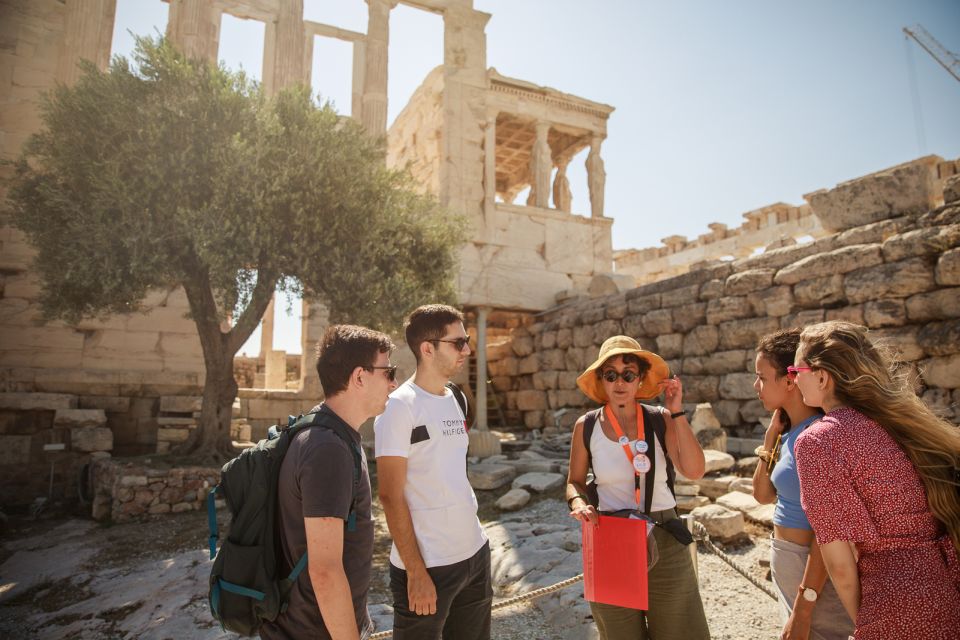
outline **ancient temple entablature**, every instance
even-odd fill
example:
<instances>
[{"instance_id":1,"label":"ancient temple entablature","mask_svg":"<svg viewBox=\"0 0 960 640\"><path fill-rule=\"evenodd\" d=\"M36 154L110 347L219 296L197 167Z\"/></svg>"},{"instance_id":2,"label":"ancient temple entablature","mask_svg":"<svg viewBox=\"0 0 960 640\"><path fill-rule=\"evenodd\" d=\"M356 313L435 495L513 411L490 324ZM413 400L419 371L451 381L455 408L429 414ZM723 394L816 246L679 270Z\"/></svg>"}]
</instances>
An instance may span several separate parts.
<instances>
[{"instance_id":1,"label":"ancient temple entablature","mask_svg":"<svg viewBox=\"0 0 960 640\"><path fill-rule=\"evenodd\" d=\"M503 203L512 204L520 192L530 187L526 205L572 213L573 204L567 173L568 166L573 157L586 148L590 149L585 163L590 197L589 213L593 217L602 217L604 213L605 172L601 152L601 145L606 136L607 119L614 108L555 90L504 76L492 68L488 71L489 87L487 105L487 139L493 138L495 147L495 194Z\"/></svg>"}]
</instances>

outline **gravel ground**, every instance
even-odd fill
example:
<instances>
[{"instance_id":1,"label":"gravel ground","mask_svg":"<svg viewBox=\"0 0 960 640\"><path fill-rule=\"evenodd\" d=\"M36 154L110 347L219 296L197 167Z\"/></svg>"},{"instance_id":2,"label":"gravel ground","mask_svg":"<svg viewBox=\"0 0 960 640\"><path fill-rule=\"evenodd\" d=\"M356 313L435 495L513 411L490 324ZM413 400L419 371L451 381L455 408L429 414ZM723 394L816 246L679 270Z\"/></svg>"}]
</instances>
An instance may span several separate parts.
<instances>
[{"instance_id":1,"label":"gravel ground","mask_svg":"<svg viewBox=\"0 0 960 640\"><path fill-rule=\"evenodd\" d=\"M205 552L206 524L204 513L195 512L157 518L146 523L102 526L86 520L68 519L17 522L4 536L0 557L0 638L103 638L156 639L183 637L211 640L237 637L220 631L212 621L206 608L206 579L210 570ZM702 547L699 556L701 589L713 639L759 640L776 637L779 627L779 613L776 603ZM521 640L589 640L597 635L582 597L582 582L538 599L493 612L492 637ZM567 514L566 507L557 497L540 497L522 511L501 517L487 527L515 526L519 524L576 526ZM758 562L769 554L768 533L761 528L751 530L753 542L729 552L761 579L767 571ZM370 599L371 604L390 602L382 568L390 547L383 525L378 528L376 574ZM522 582L497 589L495 600L535 588ZM481 495L481 513L489 513L489 503L495 496ZM560 580L577 572L578 565L573 563L568 575L557 575Z\"/></svg>"}]
</instances>

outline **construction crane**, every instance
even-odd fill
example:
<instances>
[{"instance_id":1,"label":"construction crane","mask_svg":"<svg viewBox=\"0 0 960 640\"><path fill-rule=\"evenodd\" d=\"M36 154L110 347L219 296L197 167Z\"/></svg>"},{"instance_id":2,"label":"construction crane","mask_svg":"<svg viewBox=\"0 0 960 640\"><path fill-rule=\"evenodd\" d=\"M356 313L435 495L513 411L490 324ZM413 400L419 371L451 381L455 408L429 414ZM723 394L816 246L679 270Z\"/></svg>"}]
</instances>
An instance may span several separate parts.
<instances>
[{"instance_id":1,"label":"construction crane","mask_svg":"<svg viewBox=\"0 0 960 640\"><path fill-rule=\"evenodd\" d=\"M919 24L911 28L905 27L902 29L905 34L917 42L921 47L953 76L956 80L960 81L960 58L955 54L945 48L928 32Z\"/></svg>"}]
</instances>

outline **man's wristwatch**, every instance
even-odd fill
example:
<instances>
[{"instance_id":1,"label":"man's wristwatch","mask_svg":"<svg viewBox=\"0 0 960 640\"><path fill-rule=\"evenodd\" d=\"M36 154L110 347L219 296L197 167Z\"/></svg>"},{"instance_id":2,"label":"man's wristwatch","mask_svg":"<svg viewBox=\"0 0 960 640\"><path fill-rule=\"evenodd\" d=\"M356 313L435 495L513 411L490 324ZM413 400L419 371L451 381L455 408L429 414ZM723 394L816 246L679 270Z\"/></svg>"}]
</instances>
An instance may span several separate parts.
<instances>
[{"instance_id":1,"label":"man's wristwatch","mask_svg":"<svg viewBox=\"0 0 960 640\"><path fill-rule=\"evenodd\" d=\"M812 603L817 601L818 597L818 592L812 588L806 587L799 585L798 590L803 599L807 601Z\"/></svg>"}]
</instances>

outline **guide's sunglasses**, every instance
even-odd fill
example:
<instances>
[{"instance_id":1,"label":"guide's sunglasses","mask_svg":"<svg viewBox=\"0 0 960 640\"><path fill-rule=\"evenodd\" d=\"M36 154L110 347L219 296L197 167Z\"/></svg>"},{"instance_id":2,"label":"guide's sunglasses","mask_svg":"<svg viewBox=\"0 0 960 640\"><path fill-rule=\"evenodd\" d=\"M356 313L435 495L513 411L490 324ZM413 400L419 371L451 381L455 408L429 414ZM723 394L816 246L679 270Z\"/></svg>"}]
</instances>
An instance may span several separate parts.
<instances>
[{"instance_id":1,"label":"guide's sunglasses","mask_svg":"<svg viewBox=\"0 0 960 640\"><path fill-rule=\"evenodd\" d=\"M391 365L389 366L375 366L363 367L367 370L372 371L380 369L384 370L387 378L390 382L394 382L396 378L396 373L399 365Z\"/></svg>"},{"instance_id":2,"label":"guide's sunglasses","mask_svg":"<svg viewBox=\"0 0 960 640\"><path fill-rule=\"evenodd\" d=\"M435 343L444 342L452 344L458 352L463 351L465 347L469 344L470 340L470 336L469 335L465 337L461 337L454 339L434 339L429 341Z\"/></svg>"},{"instance_id":3,"label":"guide's sunglasses","mask_svg":"<svg viewBox=\"0 0 960 640\"><path fill-rule=\"evenodd\" d=\"M814 368L807 366L791 366L793 365L787 367L787 375L792 378L797 378L798 374L802 371L812 371Z\"/></svg>"},{"instance_id":4,"label":"guide's sunglasses","mask_svg":"<svg viewBox=\"0 0 960 640\"><path fill-rule=\"evenodd\" d=\"M631 370L627 370L618 373L617 371L610 369L603 372L600 376L607 382L614 383L621 377L625 383L631 383L636 379L640 378L640 374Z\"/></svg>"}]
</instances>

